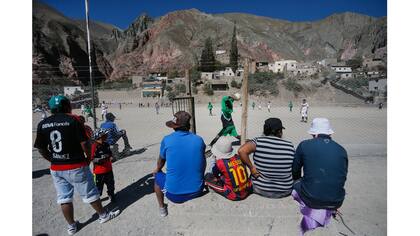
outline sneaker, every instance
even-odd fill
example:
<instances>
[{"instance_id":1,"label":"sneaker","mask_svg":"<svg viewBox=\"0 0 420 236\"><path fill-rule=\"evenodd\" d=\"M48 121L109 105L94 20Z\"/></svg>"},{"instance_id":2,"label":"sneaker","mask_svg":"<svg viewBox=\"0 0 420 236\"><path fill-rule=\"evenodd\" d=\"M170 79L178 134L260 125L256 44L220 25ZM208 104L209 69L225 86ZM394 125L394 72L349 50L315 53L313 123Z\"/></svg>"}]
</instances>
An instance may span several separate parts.
<instances>
[{"instance_id":1,"label":"sneaker","mask_svg":"<svg viewBox=\"0 0 420 236\"><path fill-rule=\"evenodd\" d=\"M77 232L78 228L78 226L77 228L79 222L77 220L74 224L68 225L67 231L69 235L73 235Z\"/></svg>"},{"instance_id":2,"label":"sneaker","mask_svg":"<svg viewBox=\"0 0 420 236\"><path fill-rule=\"evenodd\" d=\"M106 216L102 217L99 217L99 223L105 223L119 215L120 211L121 210L116 210L114 211L108 212L107 211Z\"/></svg>"},{"instance_id":3,"label":"sneaker","mask_svg":"<svg viewBox=\"0 0 420 236\"><path fill-rule=\"evenodd\" d=\"M166 205L165 203L163 208L159 208L160 216L162 217L166 217L168 214L167 203Z\"/></svg>"},{"instance_id":4,"label":"sneaker","mask_svg":"<svg viewBox=\"0 0 420 236\"><path fill-rule=\"evenodd\" d=\"M211 147L209 147L211 148L206 151L205 152L205 157L208 158L212 156Z\"/></svg>"},{"instance_id":5,"label":"sneaker","mask_svg":"<svg viewBox=\"0 0 420 236\"><path fill-rule=\"evenodd\" d=\"M130 150L133 148L131 146L127 146L122 150L122 154L125 155L130 153Z\"/></svg>"}]
</instances>

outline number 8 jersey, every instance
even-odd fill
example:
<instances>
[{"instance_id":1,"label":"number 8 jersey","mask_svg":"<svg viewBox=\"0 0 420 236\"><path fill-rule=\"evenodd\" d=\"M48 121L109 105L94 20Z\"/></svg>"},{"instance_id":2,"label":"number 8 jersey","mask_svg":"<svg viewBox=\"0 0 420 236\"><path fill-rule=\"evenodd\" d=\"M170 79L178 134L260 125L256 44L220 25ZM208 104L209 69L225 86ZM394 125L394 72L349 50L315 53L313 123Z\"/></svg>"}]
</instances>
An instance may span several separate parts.
<instances>
[{"instance_id":1,"label":"number 8 jersey","mask_svg":"<svg viewBox=\"0 0 420 236\"><path fill-rule=\"evenodd\" d=\"M51 116L43 120L38 124L37 135L34 146L35 148L48 150L51 156L51 170L57 170L55 171L75 169L84 166L88 164L81 146L81 142L87 141L86 133L83 125L76 116L69 114L59 113Z\"/></svg>"}]
</instances>

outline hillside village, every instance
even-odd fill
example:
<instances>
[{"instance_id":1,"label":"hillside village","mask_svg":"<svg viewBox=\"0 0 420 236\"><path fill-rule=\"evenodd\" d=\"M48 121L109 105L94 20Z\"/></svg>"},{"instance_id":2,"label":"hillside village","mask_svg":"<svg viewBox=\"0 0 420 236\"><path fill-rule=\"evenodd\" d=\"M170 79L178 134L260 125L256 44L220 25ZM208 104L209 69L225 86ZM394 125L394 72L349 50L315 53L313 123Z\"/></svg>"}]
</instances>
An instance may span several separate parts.
<instances>
[{"instance_id":1,"label":"hillside village","mask_svg":"<svg viewBox=\"0 0 420 236\"><path fill-rule=\"evenodd\" d=\"M386 97L387 85L386 64L382 59L370 58L364 58L354 65L351 61L338 62L336 58L328 58L320 61L308 62L299 62L296 60L281 60L272 62L260 61L252 61L250 68L251 78L254 73L264 73L275 75L279 75L280 80L292 79L297 83L304 83L308 81L319 81L328 82L334 87L359 98L364 99L368 102L383 102ZM169 73L152 73L145 75L130 76L134 88L138 88L143 97L165 97L173 91L178 89L178 93L186 93L187 81L183 73L176 73L183 76L174 76ZM214 92L221 91L227 91L240 88L244 69L241 63L235 73L231 67L227 66L222 70L217 70L213 72L198 72L198 76L194 77L193 93L197 93L201 91L205 94L211 96ZM209 85L210 93L204 86Z\"/></svg>"},{"instance_id":2,"label":"hillside village","mask_svg":"<svg viewBox=\"0 0 420 236\"><path fill-rule=\"evenodd\" d=\"M336 58L328 58L320 61L308 62L299 62L295 60L281 60L272 62L256 61L252 62L250 68L251 79L254 74L258 74L271 75L283 81L292 80L297 84L309 82L320 81L321 84L330 83L334 88L339 89L366 102L377 103L386 101L387 91L387 83L386 64L382 59L365 58L355 65L348 61L338 63ZM132 89L137 89L142 97L170 98L187 94L188 82L183 72L175 73L156 72L145 75L135 75L129 77ZM235 73L231 67L227 66L222 70L217 70L213 72L204 72L194 71L191 75L193 82L193 94L199 94L210 96L221 91L226 92L230 92L240 89L244 70L241 63ZM81 86L65 86L65 95L71 95L78 90L82 90Z\"/></svg>"}]
</instances>

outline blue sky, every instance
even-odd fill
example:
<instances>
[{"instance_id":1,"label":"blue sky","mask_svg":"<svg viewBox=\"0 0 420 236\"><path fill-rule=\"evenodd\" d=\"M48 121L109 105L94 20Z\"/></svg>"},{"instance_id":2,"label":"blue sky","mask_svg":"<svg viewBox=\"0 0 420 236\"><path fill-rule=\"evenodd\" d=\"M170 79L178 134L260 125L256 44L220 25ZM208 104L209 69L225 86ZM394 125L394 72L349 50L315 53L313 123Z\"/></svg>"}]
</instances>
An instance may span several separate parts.
<instances>
[{"instance_id":1,"label":"blue sky","mask_svg":"<svg viewBox=\"0 0 420 236\"><path fill-rule=\"evenodd\" d=\"M124 29L138 16L144 12L148 13L151 17L158 17L172 11L186 9L195 8L201 11L211 14L233 12L240 12L292 21L309 21L322 19L332 14L344 12L348 11L360 13L376 17L387 16L387 0L154 0L150 1L142 0L90 0L90 19L112 24ZM84 18L84 0L41 0L70 18L79 19Z\"/></svg>"}]
</instances>

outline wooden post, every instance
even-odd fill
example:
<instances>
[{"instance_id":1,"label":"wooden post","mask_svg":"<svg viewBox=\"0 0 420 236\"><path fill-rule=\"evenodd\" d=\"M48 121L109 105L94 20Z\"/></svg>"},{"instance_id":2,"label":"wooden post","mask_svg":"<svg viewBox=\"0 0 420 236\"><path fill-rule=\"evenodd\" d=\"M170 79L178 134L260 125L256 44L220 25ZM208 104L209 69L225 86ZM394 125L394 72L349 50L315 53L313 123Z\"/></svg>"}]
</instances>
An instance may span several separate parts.
<instances>
[{"instance_id":1,"label":"wooden post","mask_svg":"<svg viewBox=\"0 0 420 236\"><path fill-rule=\"evenodd\" d=\"M189 112L192 117L192 121L191 119L192 124L191 128L193 133L196 133L196 129L195 110L195 105L194 98L192 95L191 83L191 79L189 73L189 69L186 69L185 72L185 77L187 85L186 84L187 90L188 103Z\"/></svg>"},{"instance_id":2,"label":"wooden post","mask_svg":"<svg viewBox=\"0 0 420 236\"><path fill-rule=\"evenodd\" d=\"M249 64L249 59L245 57L245 63L243 76L242 83L242 99L241 97L242 105L241 127L241 146L245 143L247 135L247 128L248 108L248 84Z\"/></svg>"}]
</instances>

